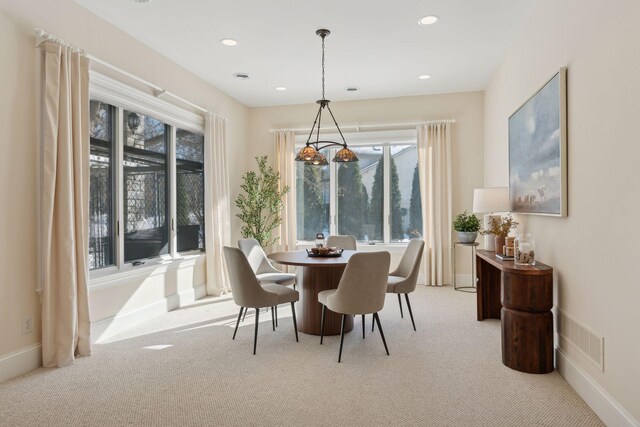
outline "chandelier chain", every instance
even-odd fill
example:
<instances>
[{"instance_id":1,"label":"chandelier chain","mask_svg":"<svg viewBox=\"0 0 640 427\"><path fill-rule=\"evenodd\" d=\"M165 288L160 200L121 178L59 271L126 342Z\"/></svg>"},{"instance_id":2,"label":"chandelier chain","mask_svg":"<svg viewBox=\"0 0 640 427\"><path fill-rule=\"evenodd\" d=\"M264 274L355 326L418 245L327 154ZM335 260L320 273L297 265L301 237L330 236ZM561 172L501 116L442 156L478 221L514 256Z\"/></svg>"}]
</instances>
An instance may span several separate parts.
<instances>
[{"instance_id":1,"label":"chandelier chain","mask_svg":"<svg viewBox=\"0 0 640 427\"><path fill-rule=\"evenodd\" d=\"M326 37L322 36L322 99L325 99L325 38Z\"/></svg>"}]
</instances>

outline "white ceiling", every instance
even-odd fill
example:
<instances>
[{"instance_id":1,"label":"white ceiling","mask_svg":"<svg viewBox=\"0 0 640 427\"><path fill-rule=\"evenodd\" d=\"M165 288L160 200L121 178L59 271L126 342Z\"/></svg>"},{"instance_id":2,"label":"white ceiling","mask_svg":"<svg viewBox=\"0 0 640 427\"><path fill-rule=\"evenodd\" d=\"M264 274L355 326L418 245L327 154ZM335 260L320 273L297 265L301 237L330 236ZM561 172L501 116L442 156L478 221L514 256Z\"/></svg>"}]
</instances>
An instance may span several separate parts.
<instances>
[{"instance_id":1,"label":"white ceiling","mask_svg":"<svg viewBox=\"0 0 640 427\"><path fill-rule=\"evenodd\" d=\"M314 102L321 97L321 40L314 32L319 28L328 28L332 33L326 40L326 96L332 100L347 100L481 90L485 89L500 60L519 34L519 30L531 11L535 0L225 0L156 0L143 4L130 0L75 0L101 17L248 106L263 106ZM418 19L426 15L438 15L441 21L431 26L418 26ZM236 47L225 47L218 41L230 37L239 41ZM232 76L238 72L249 73L251 78L243 81ZM359 92L346 92L348 85L360 88ZM432 75L430 80L418 80L420 74ZM275 91L276 86L286 86L285 92Z\"/></svg>"}]
</instances>

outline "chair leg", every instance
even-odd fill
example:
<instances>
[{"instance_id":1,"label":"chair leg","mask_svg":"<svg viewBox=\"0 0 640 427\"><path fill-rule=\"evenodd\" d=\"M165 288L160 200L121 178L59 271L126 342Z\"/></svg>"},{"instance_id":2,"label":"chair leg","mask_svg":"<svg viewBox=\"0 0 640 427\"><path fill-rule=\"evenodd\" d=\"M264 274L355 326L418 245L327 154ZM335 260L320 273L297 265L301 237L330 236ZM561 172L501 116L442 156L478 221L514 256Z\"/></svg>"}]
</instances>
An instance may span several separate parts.
<instances>
[{"instance_id":1,"label":"chair leg","mask_svg":"<svg viewBox=\"0 0 640 427\"><path fill-rule=\"evenodd\" d=\"M242 322L244 322L248 309L245 309L242 319Z\"/></svg>"},{"instance_id":2,"label":"chair leg","mask_svg":"<svg viewBox=\"0 0 640 427\"><path fill-rule=\"evenodd\" d=\"M378 313L374 313L374 319L375 319L385 348L387 355L389 355L388 347L387 346L383 331L381 327L380 321L379 318Z\"/></svg>"},{"instance_id":3,"label":"chair leg","mask_svg":"<svg viewBox=\"0 0 640 427\"><path fill-rule=\"evenodd\" d=\"M413 316L408 293L405 293L405 297L407 305L411 319L414 331L416 331L416 328Z\"/></svg>"},{"instance_id":4,"label":"chair leg","mask_svg":"<svg viewBox=\"0 0 640 427\"><path fill-rule=\"evenodd\" d=\"M321 346L323 344L324 326L325 314L326 310L326 306L324 304L323 306L321 316L321 338L320 342Z\"/></svg>"},{"instance_id":5,"label":"chair leg","mask_svg":"<svg viewBox=\"0 0 640 427\"><path fill-rule=\"evenodd\" d=\"M372 316L372 325L371 332L374 332L375 324L375 316L376 315Z\"/></svg>"},{"instance_id":6,"label":"chair leg","mask_svg":"<svg viewBox=\"0 0 640 427\"><path fill-rule=\"evenodd\" d=\"M277 307L278 307L276 304L275 309L275 325L277 328L278 324L278 311Z\"/></svg>"},{"instance_id":7,"label":"chair leg","mask_svg":"<svg viewBox=\"0 0 640 427\"><path fill-rule=\"evenodd\" d=\"M275 317L273 308L271 309L272 325L272 330L275 331Z\"/></svg>"},{"instance_id":8,"label":"chair leg","mask_svg":"<svg viewBox=\"0 0 640 427\"><path fill-rule=\"evenodd\" d=\"M245 309L244 307L240 307L240 309L236 324L232 340L234 340L237 332L238 328L243 312Z\"/></svg>"},{"instance_id":9,"label":"chair leg","mask_svg":"<svg viewBox=\"0 0 640 427\"><path fill-rule=\"evenodd\" d=\"M362 331L363 339L365 339L365 316L363 313L362 318Z\"/></svg>"},{"instance_id":10,"label":"chair leg","mask_svg":"<svg viewBox=\"0 0 640 427\"><path fill-rule=\"evenodd\" d=\"M257 338L258 334L259 316L260 309L258 308L256 308L256 318L255 323L254 342L254 347L253 352L254 356L256 354Z\"/></svg>"},{"instance_id":11,"label":"chair leg","mask_svg":"<svg viewBox=\"0 0 640 427\"><path fill-rule=\"evenodd\" d=\"M295 303L293 302L291 302L291 306L293 318L293 322L295 333L296 338L296 342L298 342L298 333L296 317L295 308Z\"/></svg>"},{"instance_id":12,"label":"chair leg","mask_svg":"<svg viewBox=\"0 0 640 427\"><path fill-rule=\"evenodd\" d=\"M343 346L344 336L346 321L346 315L344 314L342 315L341 330L341 337L338 362L339 364L341 361L341 357Z\"/></svg>"},{"instance_id":13,"label":"chair leg","mask_svg":"<svg viewBox=\"0 0 640 427\"><path fill-rule=\"evenodd\" d=\"M401 298L401 296L398 292L397 297L398 295L398 302L399 302L401 318L403 318L403 312Z\"/></svg>"}]
</instances>

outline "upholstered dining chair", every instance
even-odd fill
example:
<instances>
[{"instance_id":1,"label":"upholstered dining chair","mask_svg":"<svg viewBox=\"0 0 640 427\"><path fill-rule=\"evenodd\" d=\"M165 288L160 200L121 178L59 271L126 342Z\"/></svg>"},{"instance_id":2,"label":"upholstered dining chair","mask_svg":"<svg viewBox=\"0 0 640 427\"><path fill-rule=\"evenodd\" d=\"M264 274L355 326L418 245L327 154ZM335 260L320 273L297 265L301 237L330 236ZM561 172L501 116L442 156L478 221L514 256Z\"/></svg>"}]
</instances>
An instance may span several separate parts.
<instances>
[{"instance_id":1,"label":"upholstered dining chair","mask_svg":"<svg viewBox=\"0 0 640 427\"><path fill-rule=\"evenodd\" d=\"M415 290L420 268L420 263L425 244L423 240L419 239L412 239L409 243L397 268L389 274L388 278L387 293L397 293L401 317L403 317L401 294L405 295L406 302L412 323L415 332L416 329L409 298L409 294Z\"/></svg>"},{"instance_id":2,"label":"upholstered dining chair","mask_svg":"<svg viewBox=\"0 0 640 427\"><path fill-rule=\"evenodd\" d=\"M295 290L275 284L260 284L243 252L239 249L225 246L223 250L231 285L232 294L234 301L240 308L232 340L235 338L241 318L244 312L251 308L255 308L255 325L253 355L256 353L260 308L273 307L283 303L291 303L294 329L297 343L298 337L297 324L295 310L295 304L299 299L299 293ZM272 309L272 323L274 313Z\"/></svg>"},{"instance_id":3,"label":"upholstered dining chair","mask_svg":"<svg viewBox=\"0 0 640 427\"><path fill-rule=\"evenodd\" d=\"M371 252L367 253L357 253L351 256L342 276L337 289L321 291L318 295L318 301L323 305L321 319L321 335L320 344L323 344L325 314L327 309L342 315L340 346L338 361L340 364L343 346L346 315L362 315L363 326L366 314L373 314L373 319L377 324L387 355L389 355L388 349L379 318L378 313L384 306L390 260L390 254L386 252Z\"/></svg>"},{"instance_id":4,"label":"upholstered dining chair","mask_svg":"<svg viewBox=\"0 0 640 427\"><path fill-rule=\"evenodd\" d=\"M332 235L327 238L326 245L329 247L336 247L348 250L357 250L356 244L356 240L354 236L350 235Z\"/></svg>"},{"instance_id":5,"label":"upholstered dining chair","mask_svg":"<svg viewBox=\"0 0 640 427\"><path fill-rule=\"evenodd\" d=\"M274 267L270 262L261 246L257 240L252 238L238 240L238 246L245 255L254 273L261 284L276 284L285 286L294 285L295 290L295 274L282 272Z\"/></svg>"}]
</instances>

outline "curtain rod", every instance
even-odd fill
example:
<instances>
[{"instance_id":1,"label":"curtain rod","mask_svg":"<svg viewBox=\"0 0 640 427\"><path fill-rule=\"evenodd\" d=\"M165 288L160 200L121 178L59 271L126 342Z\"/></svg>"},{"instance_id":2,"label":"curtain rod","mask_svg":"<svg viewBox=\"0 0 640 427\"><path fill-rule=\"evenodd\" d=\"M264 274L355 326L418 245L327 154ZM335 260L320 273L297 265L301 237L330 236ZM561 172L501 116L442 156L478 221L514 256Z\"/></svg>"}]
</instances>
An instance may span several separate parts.
<instances>
[{"instance_id":1,"label":"curtain rod","mask_svg":"<svg viewBox=\"0 0 640 427\"><path fill-rule=\"evenodd\" d=\"M365 131L361 129L396 128L398 130L406 130L413 129L420 125L439 124L443 124L447 123L452 124L456 123L456 119L446 119L444 120L435 120L420 122L385 123L375 124L360 124L340 125L341 129L355 129L356 132ZM271 129L271 133L283 130L297 132L309 132L312 128L286 128L284 129ZM332 128L321 129L321 134L323 130L326 131L332 130Z\"/></svg>"},{"instance_id":2,"label":"curtain rod","mask_svg":"<svg viewBox=\"0 0 640 427\"><path fill-rule=\"evenodd\" d=\"M71 48L78 52L80 52L93 62L97 63L131 79L145 85L153 90L154 97L161 98L164 96L170 97L180 102L206 114L209 110L191 102L150 82L135 75L125 70L110 63L85 52L85 51L67 43L61 39L44 31L43 29L35 28L34 32L38 38L35 46L39 46L43 41L51 41Z\"/></svg>"}]
</instances>

